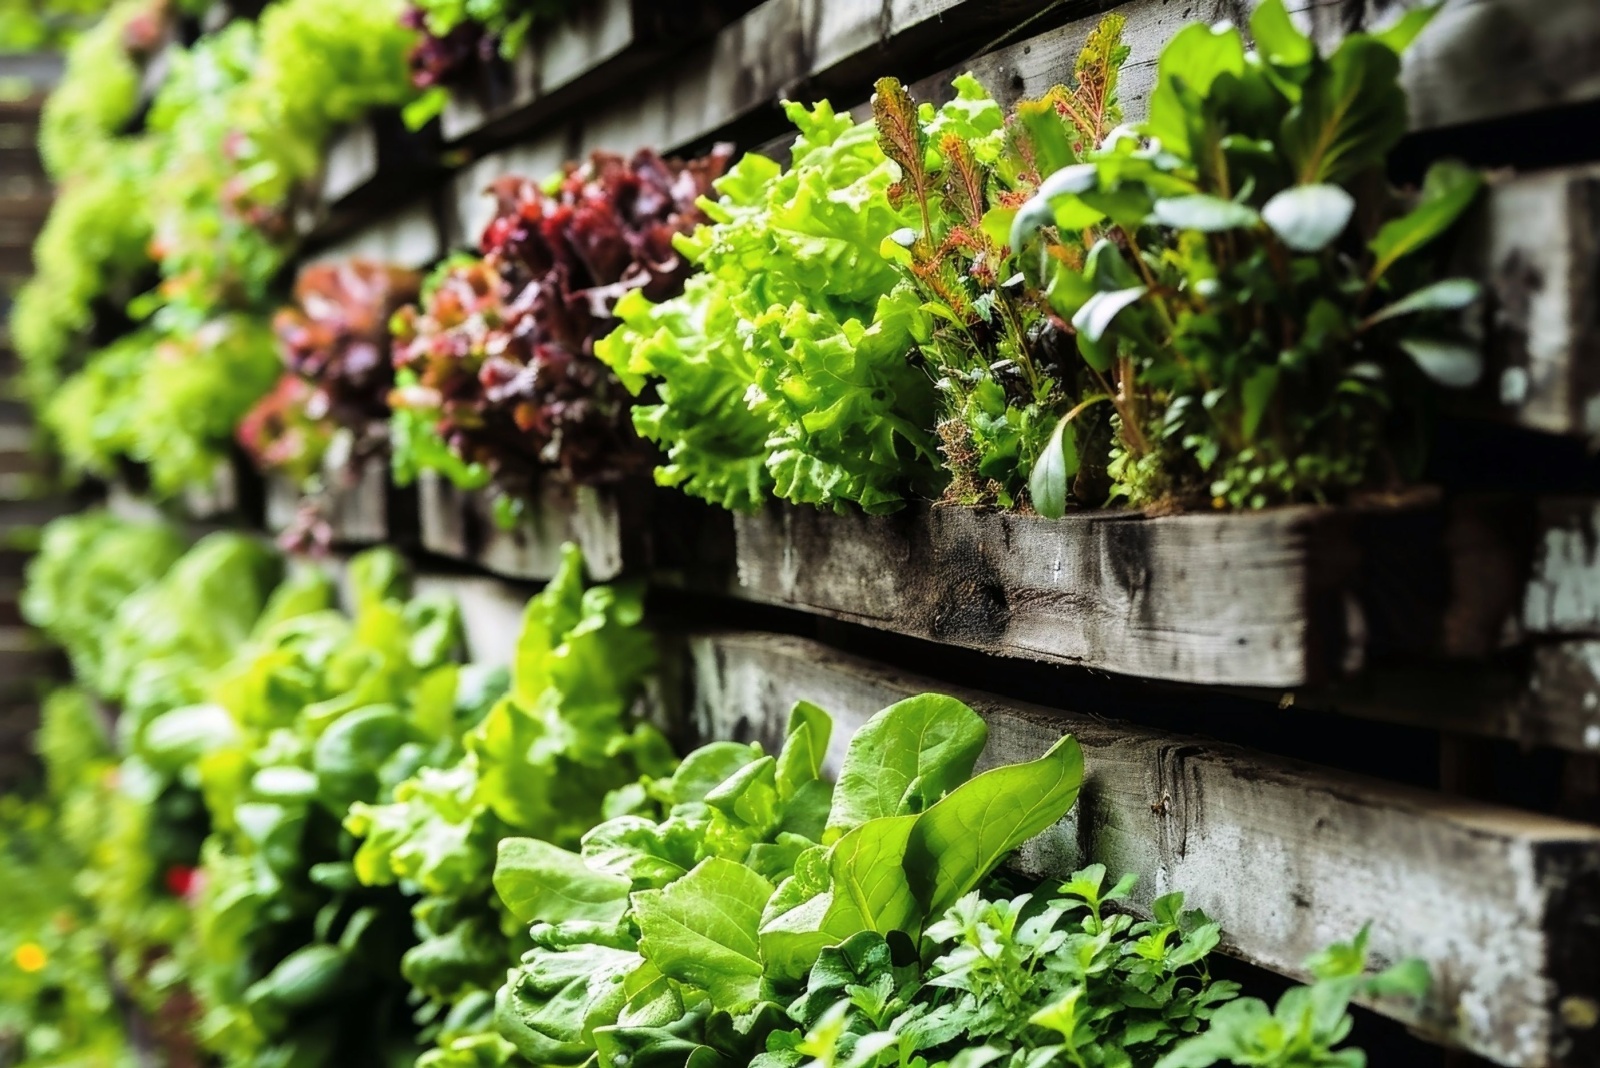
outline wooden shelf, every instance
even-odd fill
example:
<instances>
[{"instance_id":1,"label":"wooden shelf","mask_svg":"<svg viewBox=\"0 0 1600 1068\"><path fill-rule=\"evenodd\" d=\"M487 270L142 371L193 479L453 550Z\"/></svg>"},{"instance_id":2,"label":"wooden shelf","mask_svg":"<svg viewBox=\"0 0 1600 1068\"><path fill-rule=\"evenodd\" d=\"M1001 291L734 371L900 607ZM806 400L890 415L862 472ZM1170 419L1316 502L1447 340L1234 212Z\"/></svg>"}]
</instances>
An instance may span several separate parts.
<instances>
[{"instance_id":1,"label":"wooden shelf","mask_svg":"<svg viewBox=\"0 0 1600 1068\"><path fill-rule=\"evenodd\" d=\"M416 541L415 491L392 485L386 464L379 458L363 464L353 479L346 471L330 468L323 476L324 488L308 495L286 477L267 478L265 509L267 530L279 535L295 526L303 506L314 510L320 519L328 524L334 545L347 548L383 544L407 545Z\"/></svg>"},{"instance_id":2,"label":"wooden shelf","mask_svg":"<svg viewBox=\"0 0 1600 1068\"><path fill-rule=\"evenodd\" d=\"M424 473L418 483L422 546L427 550L446 557L475 563L494 574L521 580L545 581L554 576L561 563L561 546L572 541L583 550L590 578L603 582L648 565L646 550L648 532L636 494L616 493L547 480L516 526L507 530L498 525L487 493L461 491L441 477Z\"/></svg>"},{"instance_id":3,"label":"wooden shelf","mask_svg":"<svg viewBox=\"0 0 1600 1068\"><path fill-rule=\"evenodd\" d=\"M511 61L490 64L474 86L455 93L441 117L441 132L447 145L477 146L504 141L581 104L587 96L625 84L626 80L665 56L701 40L753 6L753 0L685 0L667 5L645 0L600 0L581 6L557 24L536 29L526 47Z\"/></svg>"},{"instance_id":4,"label":"wooden shelf","mask_svg":"<svg viewBox=\"0 0 1600 1068\"><path fill-rule=\"evenodd\" d=\"M1600 1000L1600 980L1592 965L1600 940L1591 912L1600 881L1600 828L1451 798L1209 742L1012 702L905 675L801 639L728 633L691 639L695 699L692 720L702 736L780 744L787 713L799 699L817 703L837 719L829 766L836 771L843 743L870 716L898 699L928 691L951 693L983 713L992 733L981 767L1035 758L1063 733L1073 733L1084 747L1088 777L1078 808L1063 823L1022 849L1018 867L1029 876L1058 880L1091 860L1141 875L1132 905L1144 911L1157 895L1179 889L1223 925L1225 952L1286 975L1305 979L1303 961L1321 947L1371 924L1373 952L1381 963L1420 957L1433 971L1434 989L1422 1006L1383 1001L1373 1008L1500 1064L1527 1067L1591 1064L1600 1051L1600 1031L1583 1027L1584 1009Z\"/></svg>"},{"instance_id":5,"label":"wooden shelf","mask_svg":"<svg viewBox=\"0 0 1600 1068\"><path fill-rule=\"evenodd\" d=\"M1292 688L1326 684L1361 671L1373 657L1406 654L1482 655L1502 645L1520 596L1519 509L1488 502L1439 503L1424 493L1406 504L1342 509L1301 507L1232 514L1188 514L1152 518L1126 511L1083 512L1058 520L940 506L915 506L887 518L835 514L782 505L736 519L737 595L907 635L1007 655L1192 684Z\"/></svg>"}]
</instances>

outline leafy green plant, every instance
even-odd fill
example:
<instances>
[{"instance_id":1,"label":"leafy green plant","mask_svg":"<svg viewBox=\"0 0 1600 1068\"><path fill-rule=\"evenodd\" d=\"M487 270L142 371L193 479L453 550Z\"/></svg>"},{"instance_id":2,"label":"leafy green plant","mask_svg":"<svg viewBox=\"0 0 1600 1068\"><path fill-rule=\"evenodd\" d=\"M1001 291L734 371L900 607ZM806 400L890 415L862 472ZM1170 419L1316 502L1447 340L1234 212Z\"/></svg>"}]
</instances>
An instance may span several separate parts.
<instances>
[{"instance_id":1,"label":"leafy green plant","mask_svg":"<svg viewBox=\"0 0 1600 1068\"><path fill-rule=\"evenodd\" d=\"M23 384L29 396L39 401L49 396L66 372L73 371L85 337L98 320L101 309L125 301L153 265L148 250L151 232L143 197L148 172L147 155L131 144L120 143L107 147L89 172L73 175L60 187L50 215L33 248L34 275L19 289L8 322L23 369Z\"/></svg>"},{"instance_id":2,"label":"leafy green plant","mask_svg":"<svg viewBox=\"0 0 1600 1068\"><path fill-rule=\"evenodd\" d=\"M67 380L41 411L41 420L59 446L70 473L111 476L125 459L148 465L154 492L167 497L190 485L208 484L227 452L238 422L272 385L279 367L269 326L255 317L233 315L208 321L189 332L162 335L146 329L129 335L93 356L82 372Z\"/></svg>"},{"instance_id":3,"label":"leafy green plant","mask_svg":"<svg viewBox=\"0 0 1600 1068\"><path fill-rule=\"evenodd\" d=\"M57 179L92 171L101 162L103 152L132 117L139 104L140 67L128 49L127 30L152 7L148 0L123 0L105 7L105 15L69 47L61 81L44 104L40 120L39 149L48 172Z\"/></svg>"},{"instance_id":4,"label":"leafy green plant","mask_svg":"<svg viewBox=\"0 0 1600 1068\"><path fill-rule=\"evenodd\" d=\"M1326 58L1295 28L1280 0L1257 6L1250 23L1256 52L1233 25L1186 27L1163 50L1146 122L1100 146L1067 156L1016 220L1012 245L1022 247L1044 228L1043 259L1023 257L1101 388L1063 418L1052 451L1033 471L1034 501L1045 514L1061 514L1084 441L1071 418L1094 404L1110 407L1116 432L1109 459L1115 494L1137 505L1210 502L1239 508L1339 498L1357 490L1392 487L1419 472L1418 429L1434 386L1469 386L1481 373L1480 353L1462 337L1454 316L1476 298L1477 286L1465 279L1441 279L1428 250L1474 199L1480 177L1459 164L1436 163L1409 210L1381 180L1381 166L1408 126L1399 56L1436 9L1418 8L1384 33L1347 35Z\"/></svg>"},{"instance_id":5,"label":"leafy green plant","mask_svg":"<svg viewBox=\"0 0 1600 1068\"><path fill-rule=\"evenodd\" d=\"M1187 1039L1159 1061L1156 1068L1208 1068L1227 1063L1244 1068L1365 1068L1367 1061L1363 1050L1341 1046L1349 1036L1354 1023L1347 1009L1355 998L1394 997L1419 998L1427 992L1431 982L1428 970L1420 961L1407 961L1375 974L1366 974L1368 930L1364 929L1351 943L1333 945L1307 963L1316 980L1309 986L1295 987L1284 994L1273 1009L1256 998L1242 998L1218 1009L1206 1033Z\"/></svg>"},{"instance_id":6,"label":"leafy green plant","mask_svg":"<svg viewBox=\"0 0 1600 1068\"><path fill-rule=\"evenodd\" d=\"M1082 752L1066 737L1039 760L970 776L987 737L982 719L954 699L924 694L880 712L853 737L835 789L819 776L832 724L819 708L797 706L783 750L774 758L755 747L716 742L688 756L669 780L646 779L608 804L617 815L584 836L579 854L527 838L502 842L494 886L515 918L531 924L533 946L498 996L496 1019L501 1032L525 1058L541 1064L576 1064L674 1051L680 1056L749 1058L784 1019L779 1003L798 991L823 951L867 930L914 945L925 924L967 894L1018 844L1059 820L1076 798L1082 774Z\"/></svg>"},{"instance_id":7,"label":"leafy green plant","mask_svg":"<svg viewBox=\"0 0 1600 1068\"><path fill-rule=\"evenodd\" d=\"M1237 984L1211 980L1204 961L1220 939L1219 927L1200 912L1183 912L1181 892L1158 899L1149 922L1109 910L1134 886L1132 875L1106 889L1104 866L1096 865L1075 874L1048 903L1029 895L993 900L975 892L961 899L926 932L932 964L899 960L883 937L865 933L825 953L789 1012L802 1029L773 1036L758 1068L783 1068L808 1063L878 1066L942 1063L960 1052L963 1063L1149 1067L1173 1044L1201 1030L1220 1005L1237 996Z\"/></svg>"},{"instance_id":8,"label":"leafy green plant","mask_svg":"<svg viewBox=\"0 0 1600 1068\"><path fill-rule=\"evenodd\" d=\"M136 1062L122 1029L103 962L93 912L73 884L83 861L62 838L52 809L42 802L29 803L16 795L0 797L0 862L7 876L7 904L0 916L0 1049L6 1050L6 1063L24 1068L74 1065L80 1068L132 1068Z\"/></svg>"},{"instance_id":9,"label":"leafy green plant","mask_svg":"<svg viewBox=\"0 0 1600 1068\"><path fill-rule=\"evenodd\" d=\"M459 718L483 714L459 701L459 626L453 602L427 599L403 600L403 569L394 554L380 549L350 562L353 616L333 610L331 580L312 571L282 585L229 665L211 677L203 702L174 708L148 722L138 738L138 751L155 772L201 788L213 826L202 853L193 934L182 955L188 977L201 1004L200 1038L228 1065L388 1064L414 1047L399 959L409 940L408 907L399 893L361 887L349 864L356 845L339 827L352 802L383 800L396 782L450 749Z\"/></svg>"},{"instance_id":10,"label":"leafy green plant","mask_svg":"<svg viewBox=\"0 0 1600 1068\"><path fill-rule=\"evenodd\" d=\"M25 618L68 652L75 678L85 685L103 689L106 685L102 668L102 647L117 610L128 597L160 579L181 555L185 547L176 530L165 524L138 524L125 522L101 510L57 518L44 528L38 551L29 563L20 607Z\"/></svg>"},{"instance_id":11,"label":"leafy green plant","mask_svg":"<svg viewBox=\"0 0 1600 1068\"><path fill-rule=\"evenodd\" d=\"M668 454L656 480L732 508L750 510L771 494L799 503L883 513L937 487L933 382L908 356L924 317L919 296L881 252L884 242L917 222L915 206L890 204L895 167L882 152L873 123L858 123L823 103L812 110L788 103L788 116L800 130L788 169L760 155L746 155L715 186L720 199L702 204L713 222L674 244L706 273L688 284L683 297L652 306L642 294L627 294L616 308L623 325L595 349L635 394L654 382L658 400L635 408L635 426ZM960 99L939 112L950 123L961 122L971 103Z\"/></svg>"},{"instance_id":12,"label":"leafy green plant","mask_svg":"<svg viewBox=\"0 0 1600 1068\"><path fill-rule=\"evenodd\" d=\"M654 662L652 638L642 629L640 590L627 587L584 587L581 554L569 545L559 574L528 606L508 689L482 721L462 734L452 760L438 761L397 786L388 804L354 804L344 824L362 842L353 859L355 875L368 885L400 884L420 894L413 910L420 941L402 960L403 974L430 1003L423 1014L436 1047L423 1058L429 1068L501 1062L512 1050L492 1028L493 994L527 942L520 927L499 908L490 883L500 840L525 834L570 847L601 818L606 793L646 775L667 775L676 761L659 730L638 720L632 711Z\"/></svg>"}]
</instances>

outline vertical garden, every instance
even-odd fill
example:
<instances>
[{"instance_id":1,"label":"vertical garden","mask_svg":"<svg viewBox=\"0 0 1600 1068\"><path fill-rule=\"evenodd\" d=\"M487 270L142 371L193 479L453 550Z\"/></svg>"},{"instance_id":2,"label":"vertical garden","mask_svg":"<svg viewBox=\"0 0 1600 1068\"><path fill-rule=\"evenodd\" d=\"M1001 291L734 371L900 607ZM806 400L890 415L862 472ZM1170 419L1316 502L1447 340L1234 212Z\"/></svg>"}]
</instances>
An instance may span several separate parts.
<instances>
[{"instance_id":1,"label":"vertical garden","mask_svg":"<svg viewBox=\"0 0 1600 1068\"><path fill-rule=\"evenodd\" d=\"M56 197L25 274L6 275L12 395L36 420L34 489L73 507L35 530L0 507L4 535L30 557L14 609L57 670L17 669L39 707L27 776L0 789L0 1068L983 1068L1582 1068L1600 1060L1600 372L1600 11L1582 0L1386 0L1364 3L889 0L85 0L0 4L0 40L66 57L38 121L37 155Z\"/></svg>"}]
</instances>

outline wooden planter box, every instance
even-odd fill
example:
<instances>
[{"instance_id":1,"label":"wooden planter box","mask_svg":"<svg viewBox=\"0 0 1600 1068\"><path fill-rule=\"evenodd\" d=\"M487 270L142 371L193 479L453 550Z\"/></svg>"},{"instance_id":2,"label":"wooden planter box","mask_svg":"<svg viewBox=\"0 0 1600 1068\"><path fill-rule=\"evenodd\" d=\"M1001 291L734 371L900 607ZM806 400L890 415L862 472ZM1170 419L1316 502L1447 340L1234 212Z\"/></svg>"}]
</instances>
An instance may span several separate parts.
<instances>
[{"instance_id":1,"label":"wooden planter box","mask_svg":"<svg viewBox=\"0 0 1600 1068\"><path fill-rule=\"evenodd\" d=\"M828 764L836 772L845 741L867 718L892 702L923 692L950 693L976 708L990 723L990 740L980 768L1037 758L1063 733L1073 733L1084 748L1088 777L1077 807L1062 823L1023 848L1017 865L1027 876L1057 881L1091 860L1141 876L1130 905L1142 914L1157 896L1177 890L1223 925L1225 953L1304 980L1303 961L1333 939L1348 938L1369 922L1376 960L1423 959L1432 970L1433 988L1422 1004L1383 1001L1373 1009L1500 1064L1529 1068L1594 1064L1600 1048L1591 1008L1600 1003L1600 928L1593 913L1600 888L1600 828L1435 794L1216 743L1032 706L894 671L801 639L754 634L716 634L691 640L695 723L702 738L760 739L775 752L794 702L812 701L836 717Z\"/></svg>"},{"instance_id":2,"label":"wooden planter box","mask_svg":"<svg viewBox=\"0 0 1600 1068\"><path fill-rule=\"evenodd\" d=\"M562 21L535 30L525 48L511 61L498 60L484 65L476 82L455 93L441 117L441 132L446 143L476 146L514 138L592 95L624 86L627 80L654 62L709 35L753 5L755 0L679 0L671 5L644 0L600 0L580 6Z\"/></svg>"},{"instance_id":3,"label":"wooden planter box","mask_svg":"<svg viewBox=\"0 0 1600 1068\"><path fill-rule=\"evenodd\" d=\"M380 457L363 464L353 483L342 470L328 470L323 479L328 488L309 501L298 486L284 477L273 477L267 481L266 526L273 534L281 534L295 525L302 504L307 503L319 509L322 517L331 527L333 542L336 546L355 547L388 544L399 546L414 544L417 536L416 490L394 486L390 481L387 466Z\"/></svg>"},{"instance_id":4,"label":"wooden planter box","mask_svg":"<svg viewBox=\"0 0 1600 1068\"><path fill-rule=\"evenodd\" d=\"M549 580L560 566L562 545L571 541L583 550L589 580L603 583L624 576L647 576L658 585L704 589L726 586L732 558L732 524L728 514L673 492L663 492L638 480L602 489L575 486L553 479L547 480L517 526L508 530L497 525L488 493L461 491L436 474L425 473L418 481L421 542L424 549L437 555L472 564L506 578L541 582Z\"/></svg>"},{"instance_id":5,"label":"wooden planter box","mask_svg":"<svg viewBox=\"0 0 1600 1068\"><path fill-rule=\"evenodd\" d=\"M1520 602L1526 554L1520 509L1497 502L1444 504L1421 492L1406 504L1345 509L1298 507L1247 513L1178 515L1153 518L1134 512L1108 510L1070 515L1060 520L942 506L915 506L883 518L779 505L735 520L737 555L736 595L911 636L990 652L1143 677L1199 684L1283 688L1325 684L1360 671L1373 657L1400 654L1481 655L1506 643Z\"/></svg>"},{"instance_id":6,"label":"wooden planter box","mask_svg":"<svg viewBox=\"0 0 1600 1068\"><path fill-rule=\"evenodd\" d=\"M590 579L601 583L648 565L648 526L640 494L575 486L547 479L517 525L508 531L497 524L487 492L462 491L437 475L426 473L418 481L421 538L424 549L449 558L471 562L504 577L534 581L548 581L560 567L562 545L573 541L583 550Z\"/></svg>"}]
</instances>

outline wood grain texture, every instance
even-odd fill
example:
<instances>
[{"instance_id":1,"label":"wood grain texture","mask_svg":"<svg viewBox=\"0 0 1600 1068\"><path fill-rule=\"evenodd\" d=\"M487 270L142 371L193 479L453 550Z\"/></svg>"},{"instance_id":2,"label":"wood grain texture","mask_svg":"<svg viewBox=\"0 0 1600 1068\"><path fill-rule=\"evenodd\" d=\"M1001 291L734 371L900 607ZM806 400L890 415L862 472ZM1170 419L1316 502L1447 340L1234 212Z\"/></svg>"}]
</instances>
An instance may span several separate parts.
<instances>
[{"instance_id":1,"label":"wood grain texture","mask_svg":"<svg viewBox=\"0 0 1600 1068\"><path fill-rule=\"evenodd\" d=\"M1600 994L1595 893L1600 884L1600 829L1403 788L1201 740L1174 736L957 690L990 723L990 742L980 767L1035 758L1062 733L1073 732L1085 749L1088 777L1077 811L1023 849L1017 863L1024 872L1045 879L1061 878L1090 860L1141 875L1133 906L1142 911L1160 894L1179 889L1223 924L1227 953L1301 979L1305 957L1371 922L1373 950L1380 963L1416 956L1431 965L1435 988L1422 1006L1382 1002L1376 1009L1498 1063L1526 1067L1594 1064L1600 1034L1586 1024ZM896 700L941 686L843 655L810 641L762 635L711 635L691 640L695 697L691 721L702 736L780 742L787 712L797 700L811 700L833 713L838 723L828 761L835 771L846 739L872 714Z\"/></svg>"},{"instance_id":2,"label":"wood grain texture","mask_svg":"<svg viewBox=\"0 0 1600 1068\"><path fill-rule=\"evenodd\" d=\"M352 547L382 544L404 544L411 540L416 519L402 516L407 499L415 498L415 492L391 485L386 464L378 460L364 464L355 473L330 469L325 474L323 487L306 493L284 476L267 478L265 512L266 528L278 535L297 525L305 511L326 525L334 545Z\"/></svg>"},{"instance_id":3,"label":"wood grain texture","mask_svg":"<svg viewBox=\"0 0 1600 1068\"><path fill-rule=\"evenodd\" d=\"M1201 684L1292 688L1325 684L1361 670L1373 654L1481 655L1511 640L1522 565L1518 510L1473 502L1441 506L1424 495L1402 504L1349 509L1285 508L1245 514L1192 514L1153 518L1127 511L1086 512L1059 520L948 507L913 507L889 518L841 515L781 505L735 519L737 553L736 595L956 646L1131 675Z\"/></svg>"},{"instance_id":4,"label":"wood grain texture","mask_svg":"<svg viewBox=\"0 0 1600 1068\"><path fill-rule=\"evenodd\" d=\"M430 472L418 480L422 547L443 556L473 562L489 571L510 578L538 581L550 580L560 566L562 545L571 541L582 549L590 579L603 582L646 565L647 524L642 521L632 495L618 494L546 480L521 521L509 531L498 526L486 494L462 491Z\"/></svg>"},{"instance_id":5,"label":"wood grain texture","mask_svg":"<svg viewBox=\"0 0 1600 1068\"><path fill-rule=\"evenodd\" d=\"M441 117L441 132L447 144L479 150L503 144L565 113L581 109L590 98L621 88L664 58L698 43L755 7L755 0L682 0L668 5L649 0L603 0L579 6L558 22L536 29L525 48L512 60L487 64L466 90L455 92Z\"/></svg>"}]
</instances>

